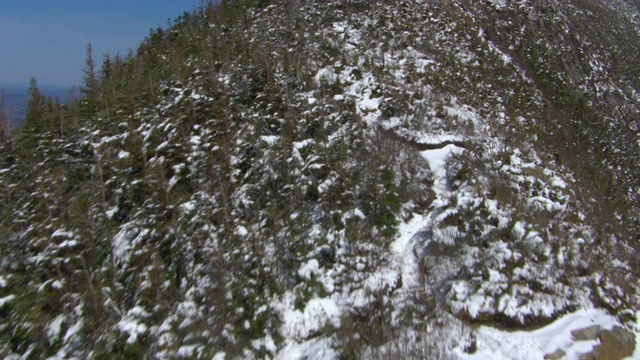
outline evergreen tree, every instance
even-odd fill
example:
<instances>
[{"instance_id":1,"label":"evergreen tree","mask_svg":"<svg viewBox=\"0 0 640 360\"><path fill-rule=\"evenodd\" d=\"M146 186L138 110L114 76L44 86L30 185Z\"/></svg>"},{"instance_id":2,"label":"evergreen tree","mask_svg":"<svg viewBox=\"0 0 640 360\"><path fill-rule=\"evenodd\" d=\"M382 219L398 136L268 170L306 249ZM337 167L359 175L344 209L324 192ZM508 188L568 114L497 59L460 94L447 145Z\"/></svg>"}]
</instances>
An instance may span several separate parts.
<instances>
[{"instance_id":1,"label":"evergreen tree","mask_svg":"<svg viewBox=\"0 0 640 360\"><path fill-rule=\"evenodd\" d=\"M109 52L107 52L103 57L103 63L100 71L101 83L104 83L103 84L110 79L113 74L113 62L111 58L111 56Z\"/></svg>"},{"instance_id":2,"label":"evergreen tree","mask_svg":"<svg viewBox=\"0 0 640 360\"><path fill-rule=\"evenodd\" d=\"M37 81L33 76L30 80L30 86L28 91L29 95L24 123L24 132L35 134L39 134L46 130L48 126L44 123L45 117L45 112L46 98L40 91L37 84Z\"/></svg>"},{"instance_id":3,"label":"evergreen tree","mask_svg":"<svg viewBox=\"0 0 640 360\"><path fill-rule=\"evenodd\" d=\"M106 116L109 120L112 118L116 107L121 107L123 98L119 92L121 88L122 84L119 80L123 70L124 62L118 53L114 58L108 51L103 57L102 63L98 75L97 83L99 84L97 92L99 97L100 108L106 110ZM87 62L87 67L90 65Z\"/></svg>"},{"instance_id":4,"label":"evergreen tree","mask_svg":"<svg viewBox=\"0 0 640 360\"><path fill-rule=\"evenodd\" d=\"M97 110L99 104L100 88L100 83L96 71L96 65L93 57L92 46L90 43L86 45L86 59L85 66L83 70L84 75L83 78L84 85L80 88L82 97L80 102L81 110L80 115L86 119L93 117Z\"/></svg>"}]
</instances>

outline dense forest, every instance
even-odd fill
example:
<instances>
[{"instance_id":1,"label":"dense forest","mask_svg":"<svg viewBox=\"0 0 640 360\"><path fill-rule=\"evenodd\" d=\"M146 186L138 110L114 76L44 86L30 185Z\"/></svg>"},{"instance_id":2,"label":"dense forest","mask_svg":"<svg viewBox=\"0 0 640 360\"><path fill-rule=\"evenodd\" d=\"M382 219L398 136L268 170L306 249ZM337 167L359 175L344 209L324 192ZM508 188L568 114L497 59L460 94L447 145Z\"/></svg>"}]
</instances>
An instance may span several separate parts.
<instances>
[{"instance_id":1,"label":"dense forest","mask_svg":"<svg viewBox=\"0 0 640 360\"><path fill-rule=\"evenodd\" d=\"M478 351L477 327L483 325L509 330L538 328L579 309L600 308L630 331L638 331L640 300L640 49L640 6L637 1L471 0L373 1L239 0L208 3L177 18L170 26L152 30L136 50L124 56L96 55L88 44L83 82L78 99L47 98L32 78L23 127L10 132L3 111L0 117L0 356L9 359L197 358L368 359L396 357L442 359L463 358Z\"/></svg>"}]
</instances>

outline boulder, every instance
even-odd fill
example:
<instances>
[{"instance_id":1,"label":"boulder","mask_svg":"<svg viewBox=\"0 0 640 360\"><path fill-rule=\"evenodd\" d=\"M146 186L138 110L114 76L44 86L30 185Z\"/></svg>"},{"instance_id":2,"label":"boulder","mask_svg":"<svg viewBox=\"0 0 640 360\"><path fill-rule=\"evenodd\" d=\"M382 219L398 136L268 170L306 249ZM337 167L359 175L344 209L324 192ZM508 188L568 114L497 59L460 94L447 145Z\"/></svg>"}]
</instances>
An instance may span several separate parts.
<instances>
[{"instance_id":1,"label":"boulder","mask_svg":"<svg viewBox=\"0 0 640 360\"><path fill-rule=\"evenodd\" d=\"M529 12L527 16L528 20L529 20L532 22L537 22L539 19L540 18L538 14L535 10L533 10Z\"/></svg>"},{"instance_id":2,"label":"boulder","mask_svg":"<svg viewBox=\"0 0 640 360\"><path fill-rule=\"evenodd\" d=\"M635 335L627 330L619 326L615 326L612 330L604 330L600 332L598 336L600 343L591 352L583 354L578 358L581 360L621 360L633 355L636 346Z\"/></svg>"},{"instance_id":3,"label":"boulder","mask_svg":"<svg viewBox=\"0 0 640 360\"><path fill-rule=\"evenodd\" d=\"M565 355L566 357L566 353L565 351L561 349L558 349L552 353L547 354L544 356L544 360L559 360L564 359Z\"/></svg>"},{"instance_id":4,"label":"boulder","mask_svg":"<svg viewBox=\"0 0 640 360\"><path fill-rule=\"evenodd\" d=\"M600 333L601 327L598 325L594 325L589 327L575 330L572 331L571 334L574 340L579 341L597 340Z\"/></svg>"}]
</instances>

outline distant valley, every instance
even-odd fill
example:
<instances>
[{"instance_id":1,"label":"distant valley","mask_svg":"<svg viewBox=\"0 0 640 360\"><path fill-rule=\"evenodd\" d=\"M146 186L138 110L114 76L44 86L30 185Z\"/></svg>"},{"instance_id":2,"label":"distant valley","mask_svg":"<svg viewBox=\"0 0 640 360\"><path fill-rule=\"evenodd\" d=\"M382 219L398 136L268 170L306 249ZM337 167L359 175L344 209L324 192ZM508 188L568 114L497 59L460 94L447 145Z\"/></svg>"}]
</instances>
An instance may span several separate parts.
<instances>
[{"instance_id":1,"label":"distant valley","mask_svg":"<svg viewBox=\"0 0 640 360\"><path fill-rule=\"evenodd\" d=\"M3 97L5 110L14 124L19 127L22 123L25 117L28 98L28 85L14 84L0 84L0 91ZM48 86L39 86L40 91L47 97L56 98L65 103L69 97L77 97L77 91L74 87L60 86Z\"/></svg>"}]
</instances>

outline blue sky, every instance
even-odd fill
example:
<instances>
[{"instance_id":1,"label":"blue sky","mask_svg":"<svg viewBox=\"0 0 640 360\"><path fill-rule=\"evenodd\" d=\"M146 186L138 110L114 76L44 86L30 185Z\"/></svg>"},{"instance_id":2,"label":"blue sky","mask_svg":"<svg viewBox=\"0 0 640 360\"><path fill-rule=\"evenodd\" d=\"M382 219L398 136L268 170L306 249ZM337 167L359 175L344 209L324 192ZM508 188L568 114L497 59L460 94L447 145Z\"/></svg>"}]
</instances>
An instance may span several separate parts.
<instances>
[{"instance_id":1,"label":"blue sky","mask_svg":"<svg viewBox=\"0 0 640 360\"><path fill-rule=\"evenodd\" d=\"M94 56L99 65L104 53L127 55L128 48L135 49L149 32L149 28L166 27L168 19L175 19L186 11L191 11L197 7L201 0L0 0L0 83L9 84L28 84L28 79L33 76L43 85L53 85L70 86L79 85L85 60L85 48L87 43L92 43Z\"/></svg>"}]
</instances>

